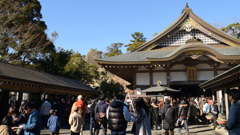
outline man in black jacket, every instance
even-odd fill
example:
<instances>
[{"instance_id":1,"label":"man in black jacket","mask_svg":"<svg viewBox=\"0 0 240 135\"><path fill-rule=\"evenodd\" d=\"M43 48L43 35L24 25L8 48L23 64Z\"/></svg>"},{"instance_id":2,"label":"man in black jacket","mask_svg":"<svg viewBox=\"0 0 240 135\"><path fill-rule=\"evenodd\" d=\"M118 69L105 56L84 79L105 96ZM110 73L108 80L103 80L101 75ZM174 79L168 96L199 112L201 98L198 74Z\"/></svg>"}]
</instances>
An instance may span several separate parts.
<instances>
[{"instance_id":1,"label":"man in black jacket","mask_svg":"<svg viewBox=\"0 0 240 135\"><path fill-rule=\"evenodd\" d=\"M178 112L178 116L179 120L180 121L178 127L179 125L178 131L177 133L179 134L181 133L181 129L180 125L181 126L180 124L182 123L183 120L184 122L184 123L186 130L186 134L190 134L189 133L187 122L188 117L189 113L188 115L189 109L189 104L185 97L180 101L180 103Z\"/></svg>"},{"instance_id":2,"label":"man in black jacket","mask_svg":"<svg viewBox=\"0 0 240 135\"><path fill-rule=\"evenodd\" d=\"M107 110L106 115L107 118L109 122L109 128L111 131L111 135L126 135L127 122L130 121L131 118L127 107L124 103L124 96L122 95L116 95L116 100L111 102Z\"/></svg>"},{"instance_id":3,"label":"man in black jacket","mask_svg":"<svg viewBox=\"0 0 240 135\"><path fill-rule=\"evenodd\" d=\"M95 126L95 135L98 135L99 133L99 131L102 124L103 126L103 135L106 135L107 133L107 126L106 111L108 106L105 102L105 98L106 98L104 94L101 94L100 97L100 99L98 103L95 108L95 117L98 113L99 114L99 118L97 120L96 118L97 124Z\"/></svg>"}]
</instances>

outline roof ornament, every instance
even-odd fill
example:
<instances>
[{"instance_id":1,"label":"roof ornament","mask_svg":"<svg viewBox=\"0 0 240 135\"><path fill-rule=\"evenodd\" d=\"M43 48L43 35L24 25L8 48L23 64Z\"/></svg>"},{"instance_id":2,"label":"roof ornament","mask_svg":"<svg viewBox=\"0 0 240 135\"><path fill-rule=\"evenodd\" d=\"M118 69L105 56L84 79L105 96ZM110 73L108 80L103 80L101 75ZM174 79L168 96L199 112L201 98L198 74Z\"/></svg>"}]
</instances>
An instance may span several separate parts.
<instances>
[{"instance_id":1,"label":"roof ornament","mask_svg":"<svg viewBox=\"0 0 240 135\"><path fill-rule=\"evenodd\" d=\"M185 7L182 11L182 13L185 11L189 10L192 11L189 7L188 4L187 2Z\"/></svg>"},{"instance_id":2,"label":"roof ornament","mask_svg":"<svg viewBox=\"0 0 240 135\"><path fill-rule=\"evenodd\" d=\"M161 81L160 80L157 82L157 86L160 86L161 85Z\"/></svg>"},{"instance_id":3,"label":"roof ornament","mask_svg":"<svg viewBox=\"0 0 240 135\"><path fill-rule=\"evenodd\" d=\"M186 44L191 43L203 43L203 41L201 39L197 38L194 36L194 37L190 39L185 42Z\"/></svg>"},{"instance_id":4,"label":"roof ornament","mask_svg":"<svg viewBox=\"0 0 240 135\"><path fill-rule=\"evenodd\" d=\"M190 24L189 23L185 25L183 29L184 29L188 32L192 32L191 31L194 27Z\"/></svg>"}]
</instances>

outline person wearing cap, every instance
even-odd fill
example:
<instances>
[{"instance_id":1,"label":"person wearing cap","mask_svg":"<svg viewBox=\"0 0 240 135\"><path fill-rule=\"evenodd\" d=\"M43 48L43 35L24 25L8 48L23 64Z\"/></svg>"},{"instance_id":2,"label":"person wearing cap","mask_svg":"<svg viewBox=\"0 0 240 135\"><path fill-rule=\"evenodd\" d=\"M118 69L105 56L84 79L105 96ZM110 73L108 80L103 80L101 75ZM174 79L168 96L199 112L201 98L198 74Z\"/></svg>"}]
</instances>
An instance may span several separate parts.
<instances>
[{"instance_id":1,"label":"person wearing cap","mask_svg":"<svg viewBox=\"0 0 240 135\"><path fill-rule=\"evenodd\" d=\"M83 122L83 118L81 114L77 112L79 111L77 110L79 110L77 106L73 106L72 109L74 111L72 115L70 116L69 123L71 126L71 135L79 135L82 131Z\"/></svg>"},{"instance_id":2,"label":"person wearing cap","mask_svg":"<svg viewBox=\"0 0 240 135\"><path fill-rule=\"evenodd\" d=\"M211 113L212 111L213 119L213 128L215 129L217 126L217 122L216 122L218 115L219 111L218 110L217 101L213 101L215 102L212 102Z\"/></svg>"},{"instance_id":3,"label":"person wearing cap","mask_svg":"<svg viewBox=\"0 0 240 135\"><path fill-rule=\"evenodd\" d=\"M73 103L71 111L69 118L70 118L70 117L75 111L73 109L74 106L77 106L78 108L78 112L82 114L83 120L85 119L85 115L87 110L87 106L84 102L83 100L83 96L81 95L80 94L77 98L77 101Z\"/></svg>"},{"instance_id":4,"label":"person wearing cap","mask_svg":"<svg viewBox=\"0 0 240 135\"><path fill-rule=\"evenodd\" d=\"M51 133L51 135L59 135L59 131L61 126L60 121L60 120L56 114L57 112L57 110L51 109L50 112L51 115L49 119L48 120L47 126Z\"/></svg>"}]
</instances>

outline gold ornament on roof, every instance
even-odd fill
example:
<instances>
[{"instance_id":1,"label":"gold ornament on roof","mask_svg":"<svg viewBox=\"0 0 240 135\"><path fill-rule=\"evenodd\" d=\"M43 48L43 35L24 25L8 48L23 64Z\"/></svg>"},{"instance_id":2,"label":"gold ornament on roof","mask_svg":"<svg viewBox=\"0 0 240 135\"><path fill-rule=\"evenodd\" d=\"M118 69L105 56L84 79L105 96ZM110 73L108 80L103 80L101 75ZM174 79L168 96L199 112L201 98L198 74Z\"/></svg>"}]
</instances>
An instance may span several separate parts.
<instances>
[{"instance_id":1,"label":"gold ornament on roof","mask_svg":"<svg viewBox=\"0 0 240 135\"><path fill-rule=\"evenodd\" d=\"M156 83L159 85L161 85L161 81L160 80Z\"/></svg>"}]
</instances>

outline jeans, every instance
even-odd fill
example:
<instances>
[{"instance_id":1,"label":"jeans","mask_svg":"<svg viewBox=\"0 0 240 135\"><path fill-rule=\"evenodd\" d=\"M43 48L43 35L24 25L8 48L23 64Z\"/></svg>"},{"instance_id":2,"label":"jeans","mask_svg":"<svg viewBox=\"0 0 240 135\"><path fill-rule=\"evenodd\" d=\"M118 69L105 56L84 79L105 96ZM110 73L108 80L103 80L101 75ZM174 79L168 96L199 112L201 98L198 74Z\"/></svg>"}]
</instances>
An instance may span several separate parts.
<instances>
[{"instance_id":1,"label":"jeans","mask_svg":"<svg viewBox=\"0 0 240 135\"><path fill-rule=\"evenodd\" d=\"M42 123L43 129L44 127L47 128L47 124L49 117L49 115L42 115Z\"/></svg>"},{"instance_id":2,"label":"jeans","mask_svg":"<svg viewBox=\"0 0 240 135\"><path fill-rule=\"evenodd\" d=\"M90 118L90 135L94 135L94 132L96 130L95 126L96 122L94 118ZM93 129L94 127L94 130Z\"/></svg>"},{"instance_id":3,"label":"jeans","mask_svg":"<svg viewBox=\"0 0 240 135\"><path fill-rule=\"evenodd\" d=\"M59 115L60 119L60 121L61 127L65 127L65 115Z\"/></svg>"},{"instance_id":4,"label":"jeans","mask_svg":"<svg viewBox=\"0 0 240 135\"><path fill-rule=\"evenodd\" d=\"M189 132L186 118L180 118L179 121L180 121L178 127L179 125L178 132L176 133L181 133L181 124L182 120L184 120L184 124L186 129L186 133L188 133Z\"/></svg>"},{"instance_id":5,"label":"jeans","mask_svg":"<svg viewBox=\"0 0 240 135\"><path fill-rule=\"evenodd\" d=\"M103 134L103 135L107 135L107 119L105 118L103 118L103 120L99 126L99 122L97 121L96 121L94 134L97 135L99 134L99 131L102 124L103 126L103 130L102 128Z\"/></svg>"},{"instance_id":6,"label":"jeans","mask_svg":"<svg viewBox=\"0 0 240 135\"><path fill-rule=\"evenodd\" d=\"M111 135L126 135L126 130L122 130L124 131L111 131Z\"/></svg>"}]
</instances>

